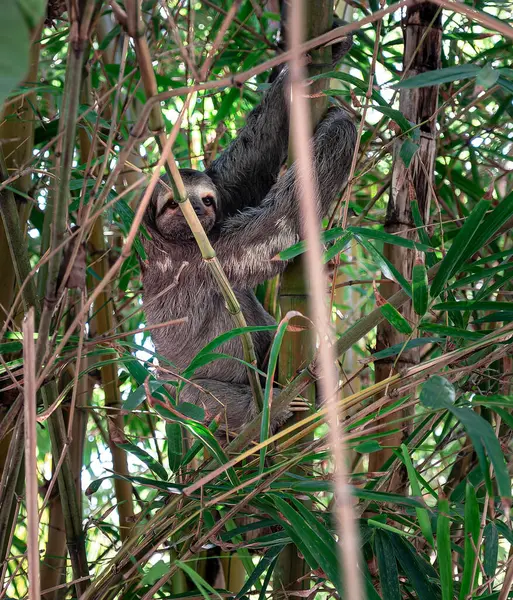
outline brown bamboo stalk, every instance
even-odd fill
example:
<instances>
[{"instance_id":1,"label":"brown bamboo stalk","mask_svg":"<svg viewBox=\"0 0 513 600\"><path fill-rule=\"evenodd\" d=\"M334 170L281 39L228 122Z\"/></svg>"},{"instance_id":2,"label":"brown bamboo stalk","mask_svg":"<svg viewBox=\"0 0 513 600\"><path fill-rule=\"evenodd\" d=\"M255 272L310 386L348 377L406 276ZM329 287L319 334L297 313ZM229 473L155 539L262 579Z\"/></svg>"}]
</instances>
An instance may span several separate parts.
<instances>
[{"instance_id":1,"label":"brown bamboo stalk","mask_svg":"<svg viewBox=\"0 0 513 600\"><path fill-rule=\"evenodd\" d=\"M39 553L39 522L38 499L37 454L36 409L36 363L34 341L35 318L33 309L31 307L23 323L24 392L25 461L26 486L27 534L27 548L29 595L29 600L40 600Z\"/></svg>"},{"instance_id":2,"label":"brown bamboo stalk","mask_svg":"<svg viewBox=\"0 0 513 600\"><path fill-rule=\"evenodd\" d=\"M335 365L335 355L331 344L332 336L328 311L325 302L324 285L326 280L322 264L322 249L319 237L320 225L317 217L315 180L310 139L312 129L309 116L307 99L304 95L304 85L305 73L302 65L301 48L301 38L303 26L303 11L298 5L291 14L290 41L292 56L290 63L290 73L293 101L291 107L291 122L294 132L293 139L299 182L299 193L303 227L308 249L306 253L311 307L314 323L319 336L319 365L322 375L320 382L322 394L327 407L330 430L330 443L335 468L334 477L338 542L343 575L343 584L349 598L356 600L363 598L362 586L358 566L359 546L357 529L352 506L352 499L347 480L345 448L344 437L338 419L337 401L338 375Z\"/></svg>"},{"instance_id":3,"label":"brown bamboo stalk","mask_svg":"<svg viewBox=\"0 0 513 600\"><path fill-rule=\"evenodd\" d=\"M287 331L284 336L278 362L278 381L286 386L301 369L311 361L315 353L315 340L309 327L298 331ZM282 276L279 297L281 314L286 314L291 311L297 311L306 316L310 316L308 275L305 256L301 256L288 265ZM297 547L293 544L288 544L281 553L273 577L273 584L276 591L286 589L294 598L293 591L306 589L310 582L305 576L309 569L305 560L299 556ZM333 4L332 0L323 0L316 2L307 2L304 7L307 13L306 24L306 34L308 39L315 38L331 29ZM312 96L309 105L312 127L316 126L323 116L327 108L327 97L320 92L327 87L327 80L319 79L309 86L308 93ZM331 61L331 47L311 50L312 62L308 70L308 76L318 75L329 68ZM289 166L293 163L295 151L294 134L294 124L291 120L289 140ZM314 406L316 397L315 386L310 386L303 394ZM298 422L303 418L304 414L296 412L287 423ZM294 10L301 9L298 1ZM290 24L282 23L282 30ZM303 472L307 465L302 465ZM322 67L312 65L327 65Z\"/></svg>"}]
</instances>

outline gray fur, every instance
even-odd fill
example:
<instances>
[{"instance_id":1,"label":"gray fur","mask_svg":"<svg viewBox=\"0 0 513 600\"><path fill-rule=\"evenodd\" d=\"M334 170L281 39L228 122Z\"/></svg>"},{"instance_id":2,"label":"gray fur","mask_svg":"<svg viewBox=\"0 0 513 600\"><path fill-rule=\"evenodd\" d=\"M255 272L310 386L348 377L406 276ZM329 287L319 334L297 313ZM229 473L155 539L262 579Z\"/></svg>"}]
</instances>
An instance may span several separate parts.
<instances>
[{"instance_id":1,"label":"gray fur","mask_svg":"<svg viewBox=\"0 0 513 600\"><path fill-rule=\"evenodd\" d=\"M246 125L237 138L204 174L188 170L183 171L185 185L190 198L197 202L199 188L210 187L216 198L216 224L199 215L208 233L218 257L235 291L248 325L272 325L276 323L252 293L254 286L283 271L287 262L270 259L299 240L301 221L294 165L277 181L278 173L286 157L288 145L288 113L284 90L286 73L285 69L274 82L261 103L248 117ZM145 241L148 258L142 268L145 309L150 326L184 316L188 318L186 323L152 330L152 337L157 351L182 371L208 342L234 326L218 288L193 239L183 218L157 220L156 209L161 187L154 195L145 217L146 225L153 239ZM225 429L236 432L255 415L255 410L245 366L236 360L219 359L198 369L194 376L195 386L187 383L180 395L180 400L204 406L208 421L221 411ZM318 183L318 213L323 217L346 182L356 142L356 129L343 109L331 109L316 130L313 141L314 164ZM260 332L253 335L259 366L263 368L272 339L272 332ZM243 353L240 338L225 342L217 351L242 359ZM168 286L169 291L158 296Z\"/></svg>"}]
</instances>

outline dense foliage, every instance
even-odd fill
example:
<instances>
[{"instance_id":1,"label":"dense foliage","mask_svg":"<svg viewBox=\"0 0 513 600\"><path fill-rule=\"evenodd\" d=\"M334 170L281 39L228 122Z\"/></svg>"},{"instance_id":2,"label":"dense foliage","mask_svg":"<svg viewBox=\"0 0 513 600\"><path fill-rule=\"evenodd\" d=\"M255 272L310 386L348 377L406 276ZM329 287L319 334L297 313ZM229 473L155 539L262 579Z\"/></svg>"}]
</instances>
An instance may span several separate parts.
<instances>
[{"instance_id":1,"label":"dense foliage","mask_svg":"<svg viewBox=\"0 0 513 600\"><path fill-rule=\"evenodd\" d=\"M344 595L335 524L337 505L325 410L299 415L293 429L280 431L271 441L264 430L256 450L244 432L228 449L220 445L198 406L175 408L154 367L167 361L155 354L141 303L140 260L146 259L140 238L132 234L142 190L161 155L155 127L163 119L166 135L176 135L172 153L180 167L201 168L225 148L266 89L271 70L265 63L283 51L279 3L248 0L142 2L141 22L133 21L138 2L90 2L49 3L45 24L43 0L17 0L5 4L0 22L0 100L6 103L1 123L0 248L0 458L0 598L25 598L28 590L27 554L33 533L39 541L43 598L168 598L196 590L193 597L218 595L209 582L207 553L226 555L224 593L239 598L283 593L275 573L284 569L284 549L304 573L302 596ZM511 511L513 248L510 230L513 219L513 90L511 4L489 0L437 6L442 25L439 69L427 70L407 79L401 21L405 9L355 0L333 8L350 23L368 18L355 34L353 48L323 89L329 100L345 106L360 127L358 157L349 189L349 220L345 222L342 202L324 224L325 259L335 268L326 284L340 360L341 410L347 442L354 515L359 525L360 569L367 598L400 599L507 598L513 580ZM434 173L428 173L429 222L425 222L417 200L418 154L428 141L423 123L412 123L401 111L406 95L428 86L437 97ZM40 526L26 519L30 504L25 492L24 440L23 398L37 378L38 417L36 451ZM394 188L408 189L411 225L390 232L386 212ZM375 352L376 326L385 320L403 338L399 344ZM216 350L235 330L201 350L184 376L208 361L225 359ZM23 360L34 344L23 332L30 306L35 306L36 348L32 363ZM153 68L157 93L168 92L148 118L148 64ZM270 310L276 307L276 286L269 284L257 292ZM415 261L409 273L393 257L398 247ZM376 379L375 362L388 360L388 378ZM389 301L379 283L389 279L398 291ZM300 243L282 256L301 257L306 247ZM148 46L152 61L142 64L141 41ZM374 454L385 459L372 471L368 464ZM310 372L301 370L297 380L311 382ZM412 314L398 311L411 301ZM400 362L408 351L416 360Z\"/></svg>"}]
</instances>

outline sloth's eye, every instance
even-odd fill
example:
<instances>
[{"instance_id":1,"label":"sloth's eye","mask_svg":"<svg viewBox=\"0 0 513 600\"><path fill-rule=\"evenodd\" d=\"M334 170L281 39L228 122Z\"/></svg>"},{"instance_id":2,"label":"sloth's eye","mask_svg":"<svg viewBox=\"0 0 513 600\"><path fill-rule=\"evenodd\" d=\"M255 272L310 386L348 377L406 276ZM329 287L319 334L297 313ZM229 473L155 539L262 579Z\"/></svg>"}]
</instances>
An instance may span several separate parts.
<instances>
[{"instance_id":1,"label":"sloth's eye","mask_svg":"<svg viewBox=\"0 0 513 600\"><path fill-rule=\"evenodd\" d=\"M173 200L169 200L166 204L166 207L169 208L174 209L178 207L178 203Z\"/></svg>"},{"instance_id":2,"label":"sloth's eye","mask_svg":"<svg viewBox=\"0 0 513 600\"><path fill-rule=\"evenodd\" d=\"M214 204L214 200L213 196L209 195L208 195L204 197L203 196L202 200L205 206L210 206Z\"/></svg>"}]
</instances>

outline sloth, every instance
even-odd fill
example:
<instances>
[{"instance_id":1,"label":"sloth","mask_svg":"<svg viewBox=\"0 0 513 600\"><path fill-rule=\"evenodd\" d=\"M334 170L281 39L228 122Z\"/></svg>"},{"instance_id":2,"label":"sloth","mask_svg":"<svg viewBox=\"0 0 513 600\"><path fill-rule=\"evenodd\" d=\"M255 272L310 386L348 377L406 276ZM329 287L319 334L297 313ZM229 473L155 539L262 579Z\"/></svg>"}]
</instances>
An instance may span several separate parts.
<instances>
[{"instance_id":1,"label":"sloth","mask_svg":"<svg viewBox=\"0 0 513 600\"><path fill-rule=\"evenodd\" d=\"M287 72L285 67L273 82L260 103L248 116L245 125L238 136L204 172L188 169L180 170L188 197L235 292L248 326L277 325L257 299L253 291L256 285L282 272L288 262L275 259L280 252L299 241L302 228L295 163L280 177L280 171L287 157L289 122ZM144 240L147 258L142 265L143 301L148 323L152 326L187 316L183 323L154 328L151 335L157 352L174 366L178 372L183 371L199 351L216 337L232 329L233 323L220 290L200 252L171 189L164 178L156 187L143 220L150 238ZM206 424L220 414L220 434L236 433L257 414L243 358L242 342L238 336L222 344L217 351L240 360L219 359L199 367L180 391L179 401L202 406ZM356 144L356 129L345 110L332 106L317 127L312 140L314 168L318 192L317 205L319 217L323 217L346 183ZM266 330L252 333L259 368L264 368L274 331ZM274 430L290 413L286 410L272 419L271 425ZM351 42L343 47L344 54Z\"/></svg>"}]
</instances>

